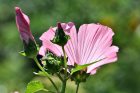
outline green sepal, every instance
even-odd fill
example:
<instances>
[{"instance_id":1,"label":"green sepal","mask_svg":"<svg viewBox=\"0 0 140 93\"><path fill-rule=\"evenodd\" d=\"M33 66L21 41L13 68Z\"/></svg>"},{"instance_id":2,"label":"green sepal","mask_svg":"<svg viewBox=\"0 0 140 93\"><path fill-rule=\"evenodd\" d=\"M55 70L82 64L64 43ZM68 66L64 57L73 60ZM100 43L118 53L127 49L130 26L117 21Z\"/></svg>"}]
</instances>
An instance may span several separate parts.
<instances>
[{"instance_id":1,"label":"green sepal","mask_svg":"<svg viewBox=\"0 0 140 93\"><path fill-rule=\"evenodd\" d=\"M74 73L71 75L71 79L73 82L74 80L77 85L82 82L86 82L86 79L91 75L88 73L85 72L87 71L78 71Z\"/></svg>"},{"instance_id":2,"label":"green sepal","mask_svg":"<svg viewBox=\"0 0 140 93\"><path fill-rule=\"evenodd\" d=\"M65 34L65 33L61 25L61 23L58 23L58 26L56 27L58 27L56 31L55 36L53 39L54 40L51 40L52 43L62 46L64 46L70 38L70 36Z\"/></svg>"},{"instance_id":3,"label":"green sepal","mask_svg":"<svg viewBox=\"0 0 140 93\"><path fill-rule=\"evenodd\" d=\"M65 35L62 37L57 36L53 38L54 39L50 41L53 43L61 46L64 46L70 38L70 36L66 35Z\"/></svg>"},{"instance_id":4,"label":"green sepal","mask_svg":"<svg viewBox=\"0 0 140 93\"><path fill-rule=\"evenodd\" d=\"M26 91L25 93L33 93L43 90L43 91L47 91L49 90L45 89L43 84L39 81L32 81L30 82L29 82L27 86Z\"/></svg>"},{"instance_id":5,"label":"green sepal","mask_svg":"<svg viewBox=\"0 0 140 93\"><path fill-rule=\"evenodd\" d=\"M93 64L102 60L103 60L102 58L101 60L95 61L91 63L82 65L77 65L73 66L70 72L71 72L70 75L71 73L71 77L70 77L73 82L74 80L77 85L81 82L85 82L86 80L90 75L91 74L86 72L88 66L92 65Z\"/></svg>"},{"instance_id":6,"label":"green sepal","mask_svg":"<svg viewBox=\"0 0 140 93\"><path fill-rule=\"evenodd\" d=\"M74 67L71 71L71 75L76 72L82 70L86 69L90 64L87 64L83 65L76 65L75 68Z\"/></svg>"},{"instance_id":7,"label":"green sepal","mask_svg":"<svg viewBox=\"0 0 140 93\"><path fill-rule=\"evenodd\" d=\"M34 41L30 39L29 38L29 42L27 44L24 40L23 42L24 46L24 52L27 57L32 58L36 57L38 53L38 47L35 41Z\"/></svg>"},{"instance_id":8,"label":"green sepal","mask_svg":"<svg viewBox=\"0 0 140 93\"><path fill-rule=\"evenodd\" d=\"M103 60L102 58L101 60L95 61L91 63L82 65L78 65L76 64L74 68L71 69L71 75L76 72L82 70L86 69L87 67L93 64L102 60Z\"/></svg>"},{"instance_id":9,"label":"green sepal","mask_svg":"<svg viewBox=\"0 0 140 93\"><path fill-rule=\"evenodd\" d=\"M58 57L53 54L50 52L49 52L45 55L47 56L45 56L41 59L43 64L43 66L46 72L48 72L50 74L54 74L61 71L63 68L64 62L63 61L63 57Z\"/></svg>"},{"instance_id":10,"label":"green sepal","mask_svg":"<svg viewBox=\"0 0 140 93\"><path fill-rule=\"evenodd\" d=\"M19 54L23 55L21 56L26 56L26 53L24 51L20 51Z\"/></svg>"}]
</instances>

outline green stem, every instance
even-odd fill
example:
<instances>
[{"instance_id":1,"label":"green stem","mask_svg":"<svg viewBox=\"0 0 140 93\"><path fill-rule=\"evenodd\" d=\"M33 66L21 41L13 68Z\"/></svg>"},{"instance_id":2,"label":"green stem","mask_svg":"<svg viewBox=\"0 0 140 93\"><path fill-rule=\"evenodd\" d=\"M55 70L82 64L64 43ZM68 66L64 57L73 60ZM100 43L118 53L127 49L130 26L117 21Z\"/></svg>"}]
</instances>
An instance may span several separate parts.
<instances>
[{"instance_id":1,"label":"green stem","mask_svg":"<svg viewBox=\"0 0 140 93\"><path fill-rule=\"evenodd\" d=\"M64 49L64 46L62 46L62 49L64 57L64 70L65 68L64 74L64 78L62 82L62 86L61 93L65 93L66 88L67 76L67 64L66 53Z\"/></svg>"},{"instance_id":2,"label":"green stem","mask_svg":"<svg viewBox=\"0 0 140 93\"><path fill-rule=\"evenodd\" d=\"M76 93L78 93L79 87L80 82L79 84L78 82L76 89Z\"/></svg>"},{"instance_id":3,"label":"green stem","mask_svg":"<svg viewBox=\"0 0 140 93\"><path fill-rule=\"evenodd\" d=\"M57 93L59 93L59 91L57 87L53 81L50 77L49 75L43 68L38 61L36 57L35 56L34 60L39 68L41 69L39 70L43 70L42 71L50 81L54 87L56 89Z\"/></svg>"},{"instance_id":4,"label":"green stem","mask_svg":"<svg viewBox=\"0 0 140 93\"><path fill-rule=\"evenodd\" d=\"M64 46L62 46L62 49L64 57L64 65L65 71L65 75L67 75L67 64L66 53L64 49Z\"/></svg>"},{"instance_id":5,"label":"green stem","mask_svg":"<svg viewBox=\"0 0 140 93\"><path fill-rule=\"evenodd\" d=\"M66 81L65 79L62 83L62 86L61 93L65 93L66 85Z\"/></svg>"}]
</instances>

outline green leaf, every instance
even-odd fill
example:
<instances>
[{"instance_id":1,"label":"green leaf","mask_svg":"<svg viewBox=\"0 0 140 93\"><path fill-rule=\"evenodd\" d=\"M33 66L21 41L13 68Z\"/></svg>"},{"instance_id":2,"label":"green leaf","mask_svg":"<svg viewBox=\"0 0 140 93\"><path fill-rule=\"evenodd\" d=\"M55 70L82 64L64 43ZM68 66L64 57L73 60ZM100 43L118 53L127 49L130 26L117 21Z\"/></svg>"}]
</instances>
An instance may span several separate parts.
<instances>
[{"instance_id":1,"label":"green leaf","mask_svg":"<svg viewBox=\"0 0 140 93\"><path fill-rule=\"evenodd\" d=\"M103 60L102 58L101 60L95 61L91 63L82 65L76 65L75 68L74 67L71 71L71 75L76 72L87 68L89 66L93 64L102 60Z\"/></svg>"},{"instance_id":2,"label":"green leaf","mask_svg":"<svg viewBox=\"0 0 140 93\"><path fill-rule=\"evenodd\" d=\"M28 83L27 88L25 93L33 93L37 92L41 90L43 90L47 91L44 87L42 83L39 81L32 81Z\"/></svg>"},{"instance_id":3,"label":"green leaf","mask_svg":"<svg viewBox=\"0 0 140 93\"><path fill-rule=\"evenodd\" d=\"M23 55L21 56L26 56L26 53L24 51L20 51L19 54Z\"/></svg>"},{"instance_id":4,"label":"green leaf","mask_svg":"<svg viewBox=\"0 0 140 93\"><path fill-rule=\"evenodd\" d=\"M41 76L47 76L43 73L45 72L40 71L38 73L36 72L32 72L36 75Z\"/></svg>"},{"instance_id":5,"label":"green leaf","mask_svg":"<svg viewBox=\"0 0 140 93\"><path fill-rule=\"evenodd\" d=\"M71 75L76 72L80 70L82 70L86 68L86 67L90 65L91 64L87 64L83 65L78 65L74 68L71 70Z\"/></svg>"},{"instance_id":6,"label":"green leaf","mask_svg":"<svg viewBox=\"0 0 140 93\"><path fill-rule=\"evenodd\" d=\"M61 71L63 68L64 63L63 65L64 62L63 61L63 57L58 57L50 52L49 52L41 59L42 61L42 63L45 70L47 72L50 74L54 74Z\"/></svg>"}]
</instances>

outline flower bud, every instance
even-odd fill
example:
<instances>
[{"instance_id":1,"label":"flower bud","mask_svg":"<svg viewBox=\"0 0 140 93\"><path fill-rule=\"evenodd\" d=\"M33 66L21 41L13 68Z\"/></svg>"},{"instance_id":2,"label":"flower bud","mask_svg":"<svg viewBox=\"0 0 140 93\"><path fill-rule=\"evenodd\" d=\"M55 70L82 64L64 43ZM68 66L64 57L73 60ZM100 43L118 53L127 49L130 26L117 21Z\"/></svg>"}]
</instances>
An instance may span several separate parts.
<instances>
[{"instance_id":1,"label":"flower bud","mask_svg":"<svg viewBox=\"0 0 140 93\"><path fill-rule=\"evenodd\" d=\"M20 34L20 37L23 42L25 55L28 57L32 58L36 56L37 54L37 48L35 40L30 30L30 21L27 15L24 14L19 7L15 7L16 15L16 23L18 30Z\"/></svg>"},{"instance_id":2,"label":"flower bud","mask_svg":"<svg viewBox=\"0 0 140 93\"><path fill-rule=\"evenodd\" d=\"M67 35L65 33L61 25L61 23L58 23L57 25L57 29L55 33L55 37L53 38L52 43L59 44L57 45L64 46L66 44L70 37Z\"/></svg>"}]
</instances>

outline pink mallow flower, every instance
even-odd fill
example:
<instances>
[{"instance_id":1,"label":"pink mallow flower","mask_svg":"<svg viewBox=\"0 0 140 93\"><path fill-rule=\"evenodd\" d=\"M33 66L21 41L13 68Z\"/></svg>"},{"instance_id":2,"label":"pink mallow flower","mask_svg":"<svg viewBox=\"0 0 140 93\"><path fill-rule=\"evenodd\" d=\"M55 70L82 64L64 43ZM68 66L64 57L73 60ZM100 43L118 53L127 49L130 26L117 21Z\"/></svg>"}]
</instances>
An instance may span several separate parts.
<instances>
[{"instance_id":1,"label":"pink mallow flower","mask_svg":"<svg viewBox=\"0 0 140 93\"><path fill-rule=\"evenodd\" d=\"M98 24L92 24L94 23L88 24L84 24L80 26L78 33L77 32L74 23L70 22L68 23L61 23L61 25L66 34L70 36L70 38L65 46L64 46L68 60L67 64L69 65L73 65L76 64L81 65L88 64L94 62L93 64L87 67L87 73L94 74L95 74L97 69L101 66L105 64L111 63L117 61L117 57L118 47L112 45L112 37L114 34L114 33L111 28ZM54 53L55 55L59 56L63 56L62 48L61 47L57 45L52 43L50 40L51 40L54 38L55 32L57 27L52 28L52 26L48 31L44 32L40 38L41 42L42 40L42 45L39 52L40 55L45 56L46 52L46 51L50 51ZM94 61L99 61L97 62Z\"/></svg>"},{"instance_id":2,"label":"pink mallow flower","mask_svg":"<svg viewBox=\"0 0 140 93\"><path fill-rule=\"evenodd\" d=\"M16 15L16 23L18 30L20 34L21 40L22 38L23 42L24 40L27 45L29 43L29 39L30 40L34 41L34 37L33 37L31 32L30 29L30 21L27 15L25 15L19 7L15 7Z\"/></svg>"}]
</instances>

